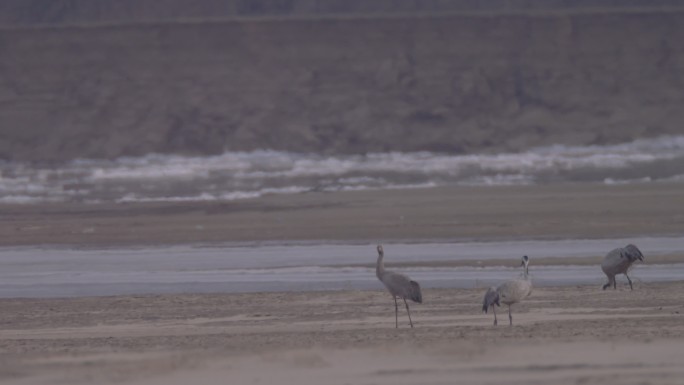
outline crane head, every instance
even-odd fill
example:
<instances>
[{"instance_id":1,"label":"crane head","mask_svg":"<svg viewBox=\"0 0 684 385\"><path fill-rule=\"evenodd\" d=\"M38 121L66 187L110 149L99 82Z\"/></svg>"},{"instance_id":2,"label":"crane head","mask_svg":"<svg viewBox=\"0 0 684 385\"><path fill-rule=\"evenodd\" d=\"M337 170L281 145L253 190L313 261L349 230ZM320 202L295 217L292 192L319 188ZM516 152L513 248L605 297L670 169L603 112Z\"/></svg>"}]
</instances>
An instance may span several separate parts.
<instances>
[{"instance_id":1,"label":"crane head","mask_svg":"<svg viewBox=\"0 0 684 385\"><path fill-rule=\"evenodd\" d=\"M626 252L628 258L632 261L636 261L637 259L641 261L644 261L644 256L641 252L635 245L631 244L628 244L624 249Z\"/></svg>"},{"instance_id":2,"label":"crane head","mask_svg":"<svg viewBox=\"0 0 684 385\"><path fill-rule=\"evenodd\" d=\"M379 255L384 255L384 253L382 245L377 245L377 250Z\"/></svg>"}]
</instances>

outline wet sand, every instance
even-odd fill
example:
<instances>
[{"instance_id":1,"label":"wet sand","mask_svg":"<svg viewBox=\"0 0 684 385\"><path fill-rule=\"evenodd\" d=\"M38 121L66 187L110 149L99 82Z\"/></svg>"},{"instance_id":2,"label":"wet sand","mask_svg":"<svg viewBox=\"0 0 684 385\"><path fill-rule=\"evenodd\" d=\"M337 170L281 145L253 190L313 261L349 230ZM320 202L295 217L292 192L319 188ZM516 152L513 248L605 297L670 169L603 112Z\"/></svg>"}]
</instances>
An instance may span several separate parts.
<instances>
[{"instance_id":1,"label":"wet sand","mask_svg":"<svg viewBox=\"0 0 684 385\"><path fill-rule=\"evenodd\" d=\"M684 184L651 183L626 185L574 184L541 186L468 187L278 195L233 202L93 204L0 205L0 246L54 244L81 246L111 246L204 243L209 242L275 243L311 241L375 242L394 241L535 239L622 238L637 236L681 235L684 228Z\"/></svg>"},{"instance_id":2,"label":"wet sand","mask_svg":"<svg viewBox=\"0 0 684 385\"><path fill-rule=\"evenodd\" d=\"M514 327L507 327L505 309L499 309L501 326L492 327L492 315L481 314L482 289L425 289L423 305L411 305L415 328L408 328L405 313L400 313L400 328L395 330L392 299L382 290L349 291L92 297L61 299L0 299L0 382L11 384L185 384L189 383L370 384L509 384L513 383L600 384L679 384L684 374L684 306L680 299L684 281L669 283L639 282L631 292L622 280L617 291L602 291L596 285L536 288L528 300L514 307ZM312 241L327 242L431 241L437 239L551 239L681 235L684 224L684 190L681 184L647 184L624 186L575 185L535 187L465 188L272 196L256 200L209 204L69 205L7 206L0 220L0 241L4 246L57 244L75 247L203 243L219 242L268 243Z\"/></svg>"},{"instance_id":3,"label":"wet sand","mask_svg":"<svg viewBox=\"0 0 684 385\"><path fill-rule=\"evenodd\" d=\"M482 290L425 290L423 305L411 304L415 328L410 330L405 312L400 313L400 329L395 329L392 299L381 290L363 291L211 295L136 296L43 300L0 300L0 381L10 384L111 383L182 384L190 383L271 384L446 384L455 382L466 384L557 383L679 384L684 373L684 356L680 355L684 340L684 306L679 298L684 282L638 285L631 293L626 285L605 292L596 287L536 288L528 300L514 307L514 327L509 327L504 309L499 310L500 326L492 326L492 314L480 314Z\"/></svg>"}]
</instances>

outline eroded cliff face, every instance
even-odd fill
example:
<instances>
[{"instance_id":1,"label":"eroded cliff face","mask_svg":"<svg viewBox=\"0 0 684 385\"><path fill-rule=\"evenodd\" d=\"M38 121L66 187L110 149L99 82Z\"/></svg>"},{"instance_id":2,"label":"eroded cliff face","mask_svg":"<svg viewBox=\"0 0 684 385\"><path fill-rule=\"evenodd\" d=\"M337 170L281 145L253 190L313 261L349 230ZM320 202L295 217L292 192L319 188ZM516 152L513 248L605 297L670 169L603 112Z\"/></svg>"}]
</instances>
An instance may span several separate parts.
<instances>
[{"instance_id":1,"label":"eroded cliff face","mask_svg":"<svg viewBox=\"0 0 684 385\"><path fill-rule=\"evenodd\" d=\"M680 0L476 0L284 0L74 0L0 0L0 26L17 25L55 25L125 23L218 19L240 17L314 17L335 15L340 16L363 16L399 14L440 14L458 12L472 12L501 13L543 11L604 11L647 9L669 9L684 7Z\"/></svg>"},{"instance_id":2,"label":"eroded cliff face","mask_svg":"<svg viewBox=\"0 0 684 385\"><path fill-rule=\"evenodd\" d=\"M611 143L647 136L683 133L684 113L684 11L639 11L621 12L563 12L486 16L320 18L255 20L43 28L8 28L0 30L0 160L63 161L80 157L109 158L157 153L211 154L229 150L273 149L299 152L438 151L452 152L511 151L554 143L572 144Z\"/></svg>"}]
</instances>

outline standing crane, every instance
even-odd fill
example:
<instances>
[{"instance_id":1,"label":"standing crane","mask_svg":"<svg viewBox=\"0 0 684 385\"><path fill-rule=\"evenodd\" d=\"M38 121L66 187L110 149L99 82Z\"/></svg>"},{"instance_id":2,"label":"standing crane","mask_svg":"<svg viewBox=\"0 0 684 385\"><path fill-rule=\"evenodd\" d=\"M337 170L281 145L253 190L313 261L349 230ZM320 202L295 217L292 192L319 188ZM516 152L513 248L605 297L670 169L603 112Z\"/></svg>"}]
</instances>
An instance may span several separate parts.
<instances>
[{"instance_id":1,"label":"standing crane","mask_svg":"<svg viewBox=\"0 0 684 385\"><path fill-rule=\"evenodd\" d=\"M531 294L532 288L532 283L528 273L529 257L523 255L521 265L524 266L524 272L521 278L509 280L496 287L490 287L485 295L482 309L485 314L491 306L494 313L494 325L498 324L496 315L495 306L499 306L502 303L508 306L509 319L509 323L512 327L512 322L511 305L520 302L525 298Z\"/></svg>"},{"instance_id":2,"label":"standing crane","mask_svg":"<svg viewBox=\"0 0 684 385\"><path fill-rule=\"evenodd\" d=\"M630 286L630 290L633 290L632 282L627 273L637 260L644 261L644 256L638 248L634 244L630 244L623 248L617 248L610 251L604 258L601 264L601 268L608 278L608 283L603 286L603 291L612 285L616 290L616 274L623 274L626 276Z\"/></svg>"},{"instance_id":3,"label":"standing crane","mask_svg":"<svg viewBox=\"0 0 684 385\"><path fill-rule=\"evenodd\" d=\"M376 277L382 282L394 299L395 305L395 327L398 328L398 307L397 298L402 298L405 304L411 327L413 326L410 314L409 306L406 300L407 298L417 303L422 303L422 295L420 285L405 275L391 271L385 269L383 260L384 254L382 245L377 245L378 256L376 268Z\"/></svg>"}]
</instances>

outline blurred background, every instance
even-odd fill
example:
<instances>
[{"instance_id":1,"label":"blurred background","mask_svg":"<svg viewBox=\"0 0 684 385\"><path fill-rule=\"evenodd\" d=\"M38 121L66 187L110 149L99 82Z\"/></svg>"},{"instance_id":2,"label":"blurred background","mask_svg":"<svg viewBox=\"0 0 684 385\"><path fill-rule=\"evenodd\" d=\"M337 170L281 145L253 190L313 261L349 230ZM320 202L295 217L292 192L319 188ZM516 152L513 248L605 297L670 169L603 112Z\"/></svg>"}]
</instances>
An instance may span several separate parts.
<instances>
[{"instance_id":1,"label":"blurred background","mask_svg":"<svg viewBox=\"0 0 684 385\"><path fill-rule=\"evenodd\" d=\"M50 201L99 202L229 200L279 193L464 185L524 184L566 182L629 183L684 179L684 108L684 6L677 0L450 0L194 0L1 0L0 11L0 203L26 203Z\"/></svg>"},{"instance_id":2,"label":"blurred background","mask_svg":"<svg viewBox=\"0 0 684 385\"><path fill-rule=\"evenodd\" d=\"M684 259L684 0L0 0L0 375L2 384L175 384L200 383L357 384L451 384L458 375L460 384L681 384L684 377L682 303ZM519 276L522 255L530 256L533 296L514 306L514 327L506 326L506 306L499 309L499 327L492 327L492 314L481 314L486 288ZM392 299L376 276L377 244L385 245L387 267L421 282L424 304L411 304L416 329L410 329L401 303L393 320ZM629 273L635 286L620 275L613 290L600 290L608 278L599 265L608 251L635 243L647 258Z\"/></svg>"}]
</instances>

